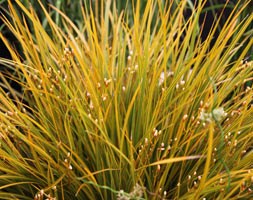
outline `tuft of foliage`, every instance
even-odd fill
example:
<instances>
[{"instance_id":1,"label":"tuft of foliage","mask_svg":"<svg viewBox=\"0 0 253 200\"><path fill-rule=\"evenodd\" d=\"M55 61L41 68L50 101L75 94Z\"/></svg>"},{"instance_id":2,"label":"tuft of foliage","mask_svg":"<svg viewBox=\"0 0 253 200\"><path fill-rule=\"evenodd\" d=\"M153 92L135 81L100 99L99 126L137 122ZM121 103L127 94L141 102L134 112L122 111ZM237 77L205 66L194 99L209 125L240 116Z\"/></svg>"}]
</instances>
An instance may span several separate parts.
<instances>
[{"instance_id":1,"label":"tuft of foliage","mask_svg":"<svg viewBox=\"0 0 253 200\"><path fill-rule=\"evenodd\" d=\"M238 23L238 19L247 7L248 0L243 7L238 8L239 2L222 28L213 48L209 46L219 24L214 24L213 28L205 41L201 43L198 21L204 5L201 0L190 17L186 21L183 14L188 1L181 1L174 10L172 4L163 4L159 1L147 0L142 13L140 0L133 7L133 24L129 24L127 12L118 14L115 1L105 1L99 12L99 19L88 5L81 7L83 22L83 29L78 28L60 9L54 8L59 14L65 29L60 28L41 3L41 8L47 18L50 34L44 28L33 7L27 8L17 0L21 16L9 0L10 20L3 16L6 25L16 37L22 49L22 56L8 43L7 39L0 35L11 54L13 60L0 59L0 63L15 71L15 75L1 73L0 106L0 195L2 199L178 199L227 199L252 198L253 181L252 150L253 143L252 86L245 86L253 77L252 62L242 62L252 46L253 38L245 34L253 19L252 13ZM22 92L15 91L9 84L7 79L18 83L23 88ZM234 61L232 57L240 52L238 59Z\"/></svg>"}]
</instances>

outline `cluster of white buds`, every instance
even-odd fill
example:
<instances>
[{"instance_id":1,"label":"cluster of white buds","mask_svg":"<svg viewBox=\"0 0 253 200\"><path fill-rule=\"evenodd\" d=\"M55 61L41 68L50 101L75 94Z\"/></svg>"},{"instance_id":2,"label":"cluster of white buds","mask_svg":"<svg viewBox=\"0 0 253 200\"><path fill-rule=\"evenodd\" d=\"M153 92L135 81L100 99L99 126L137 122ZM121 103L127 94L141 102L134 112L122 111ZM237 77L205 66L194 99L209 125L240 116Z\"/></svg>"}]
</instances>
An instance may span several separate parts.
<instances>
[{"instance_id":1,"label":"cluster of white buds","mask_svg":"<svg viewBox=\"0 0 253 200\"><path fill-rule=\"evenodd\" d=\"M106 87L110 84L108 83L111 83L112 80L110 79L104 78L104 83Z\"/></svg>"},{"instance_id":2,"label":"cluster of white buds","mask_svg":"<svg viewBox=\"0 0 253 200\"><path fill-rule=\"evenodd\" d=\"M214 121L214 120L219 122L220 121L225 117L227 116L227 113L225 112L223 107L220 107L216 108L210 113L203 112L205 111L203 109L200 113L200 118L199 116L200 120L202 120L204 122L209 122L209 123L213 121Z\"/></svg>"},{"instance_id":3,"label":"cluster of white buds","mask_svg":"<svg viewBox=\"0 0 253 200\"><path fill-rule=\"evenodd\" d=\"M65 49L64 47L64 52L63 52L65 56L70 56L74 53L73 52L70 48L66 47Z\"/></svg>"},{"instance_id":4,"label":"cluster of white buds","mask_svg":"<svg viewBox=\"0 0 253 200\"><path fill-rule=\"evenodd\" d=\"M171 77L174 75L174 72L170 71L166 72L161 72L158 83L159 86L163 84L166 78Z\"/></svg>"},{"instance_id":5,"label":"cluster of white buds","mask_svg":"<svg viewBox=\"0 0 253 200\"><path fill-rule=\"evenodd\" d=\"M70 163L70 159L71 153L69 152L67 153L67 157L68 158L64 159L64 163L66 163L67 168L70 170L74 169L73 168L71 164Z\"/></svg>"},{"instance_id":6,"label":"cluster of white buds","mask_svg":"<svg viewBox=\"0 0 253 200\"><path fill-rule=\"evenodd\" d=\"M127 58L128 61L131 61L133 53L132 49L131 51L130 49L129 54Z\"/></svg>"}]
</instances>

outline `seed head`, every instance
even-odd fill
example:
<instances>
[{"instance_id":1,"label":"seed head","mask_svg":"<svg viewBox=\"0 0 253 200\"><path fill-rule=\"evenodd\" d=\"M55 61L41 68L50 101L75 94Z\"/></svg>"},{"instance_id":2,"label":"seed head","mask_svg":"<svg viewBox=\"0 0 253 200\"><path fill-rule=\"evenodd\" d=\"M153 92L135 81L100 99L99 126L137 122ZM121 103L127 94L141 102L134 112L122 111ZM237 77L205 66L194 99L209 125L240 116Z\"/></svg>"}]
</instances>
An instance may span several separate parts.
<instances>
[{"instance_id":1,"label":"seed head","mask_svg":"<svg viewBox=\"0 0 253 200\"><path fill-rule=\"evenodd\" d=\"M188 117L188 115L186 113L183 117L183 121L185 121Z\"/></svg>"},{"instance_id":2,"label":"seed head","mask_svg":"<svg viewBox=\"0 0 253 200\"><path fill-rule=\"evenodd\" d=\"M184 85L185 83L184 79L183 81L182 79L180 82L181 85Z\"/></svg>"}]
</instances>

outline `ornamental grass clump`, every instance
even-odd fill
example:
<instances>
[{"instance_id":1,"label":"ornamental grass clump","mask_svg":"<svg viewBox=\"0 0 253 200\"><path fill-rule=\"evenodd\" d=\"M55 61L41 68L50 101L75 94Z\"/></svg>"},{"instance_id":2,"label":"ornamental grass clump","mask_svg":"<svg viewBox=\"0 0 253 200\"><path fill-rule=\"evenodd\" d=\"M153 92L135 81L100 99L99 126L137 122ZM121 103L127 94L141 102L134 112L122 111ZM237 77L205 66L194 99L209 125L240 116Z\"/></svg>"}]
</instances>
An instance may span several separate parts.
<instances>
[{"instance_id":1,"label":"ornamental grass clump","mask_svg":"<svg viewBox=\"0 0 253 200\"><path fill-rule=\"evenodd\" d=\"M252 13L239 23L237 19L247 6L235 7L215 42L214 47L209 47L218 24L214 24L213 28L205 41L201 42L199 35L202 30L198 23L198 19L203 7L203 1L197 4L188 20L184 18L183 14L187 1L181 1L174 10L171 3L163 5L156 1L148 0L143 13L139 12L140 0L133 7L133 24L129 23L128 13L117 14L115 1L101 2L100 17L95 17L94 12L84 5L80 8L83 16L83 29L79 29L64 13L56 9L65 27L60 29L43 7L50 29L50 35L43 27L32 7L25 8L20 1L16 1L22 14L18 14L10 0L9 5L12 21L2 16L6 24L18 40L23 52L19 52L1 35L12 56L12 60L0 59L1 64L14 71L16 74L1 73L0 110L0 199L194 199L253 199L253 154L252 150L253 142L252 88L253 66L251 61L243 62L253 43L252 34L244 34L253 19ZM22 87L22 92L10 87L10 81L15 82ZM234 59L234 55L240 52L239 59Z\"/></svg>"}]
</instances>

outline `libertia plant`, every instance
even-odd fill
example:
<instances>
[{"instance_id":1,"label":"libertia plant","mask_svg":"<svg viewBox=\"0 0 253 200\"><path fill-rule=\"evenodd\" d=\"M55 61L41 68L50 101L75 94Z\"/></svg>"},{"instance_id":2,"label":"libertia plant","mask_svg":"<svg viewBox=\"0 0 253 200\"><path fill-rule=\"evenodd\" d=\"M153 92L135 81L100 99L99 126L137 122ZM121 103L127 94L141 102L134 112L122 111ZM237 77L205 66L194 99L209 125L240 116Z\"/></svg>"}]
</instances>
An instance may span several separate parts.
<instances>
[{"instance_id":1,"label":"libertia plant","mask_svg":"<svg viewBox=\"0 0 253 200\"><path fill-rule=\"evenodd\" d=\"M252 150L253 140L252 88L251 83L253 75L252 62L243 62L253 44L252 31L250 35L248 29L253 19L253 14L249 14L244 20L237 21L249 2L240 8L235 7L211 49L210 44L218 24L214 24L207 39L202 42L199 36L202 30L198 23L198 19L203 7L203 1L198 4L189 18L185 19L183 14L187 1L180 1L174 10L173 2L161 5L160 1L148 0L143 12L140 12L140 0L133 7L133 24L129 23L128 12L118 14L115 1L106 1L101 4L99 19L87 5L80 6L83 17L83 29L79 29L63 12L54 7L59 14L65 29L59 27L41 4L50 28L50 35L44 28L32 7L26 8L20 1L16 1L23 14L19 15L10 0L9 5L11 21L3 16L6 25L19 41L22 52L17 52L5 38L1 35L12 56L12 60L0 59L0 63L16 73L1 73L0 108L0 195L1 199L142 199L226 199L253 198L253 154ZM10 80L22 86L22 91L17 91L9 85ZM239 59L234 59L235 53Z\"/></svg>"}]
</instances>

